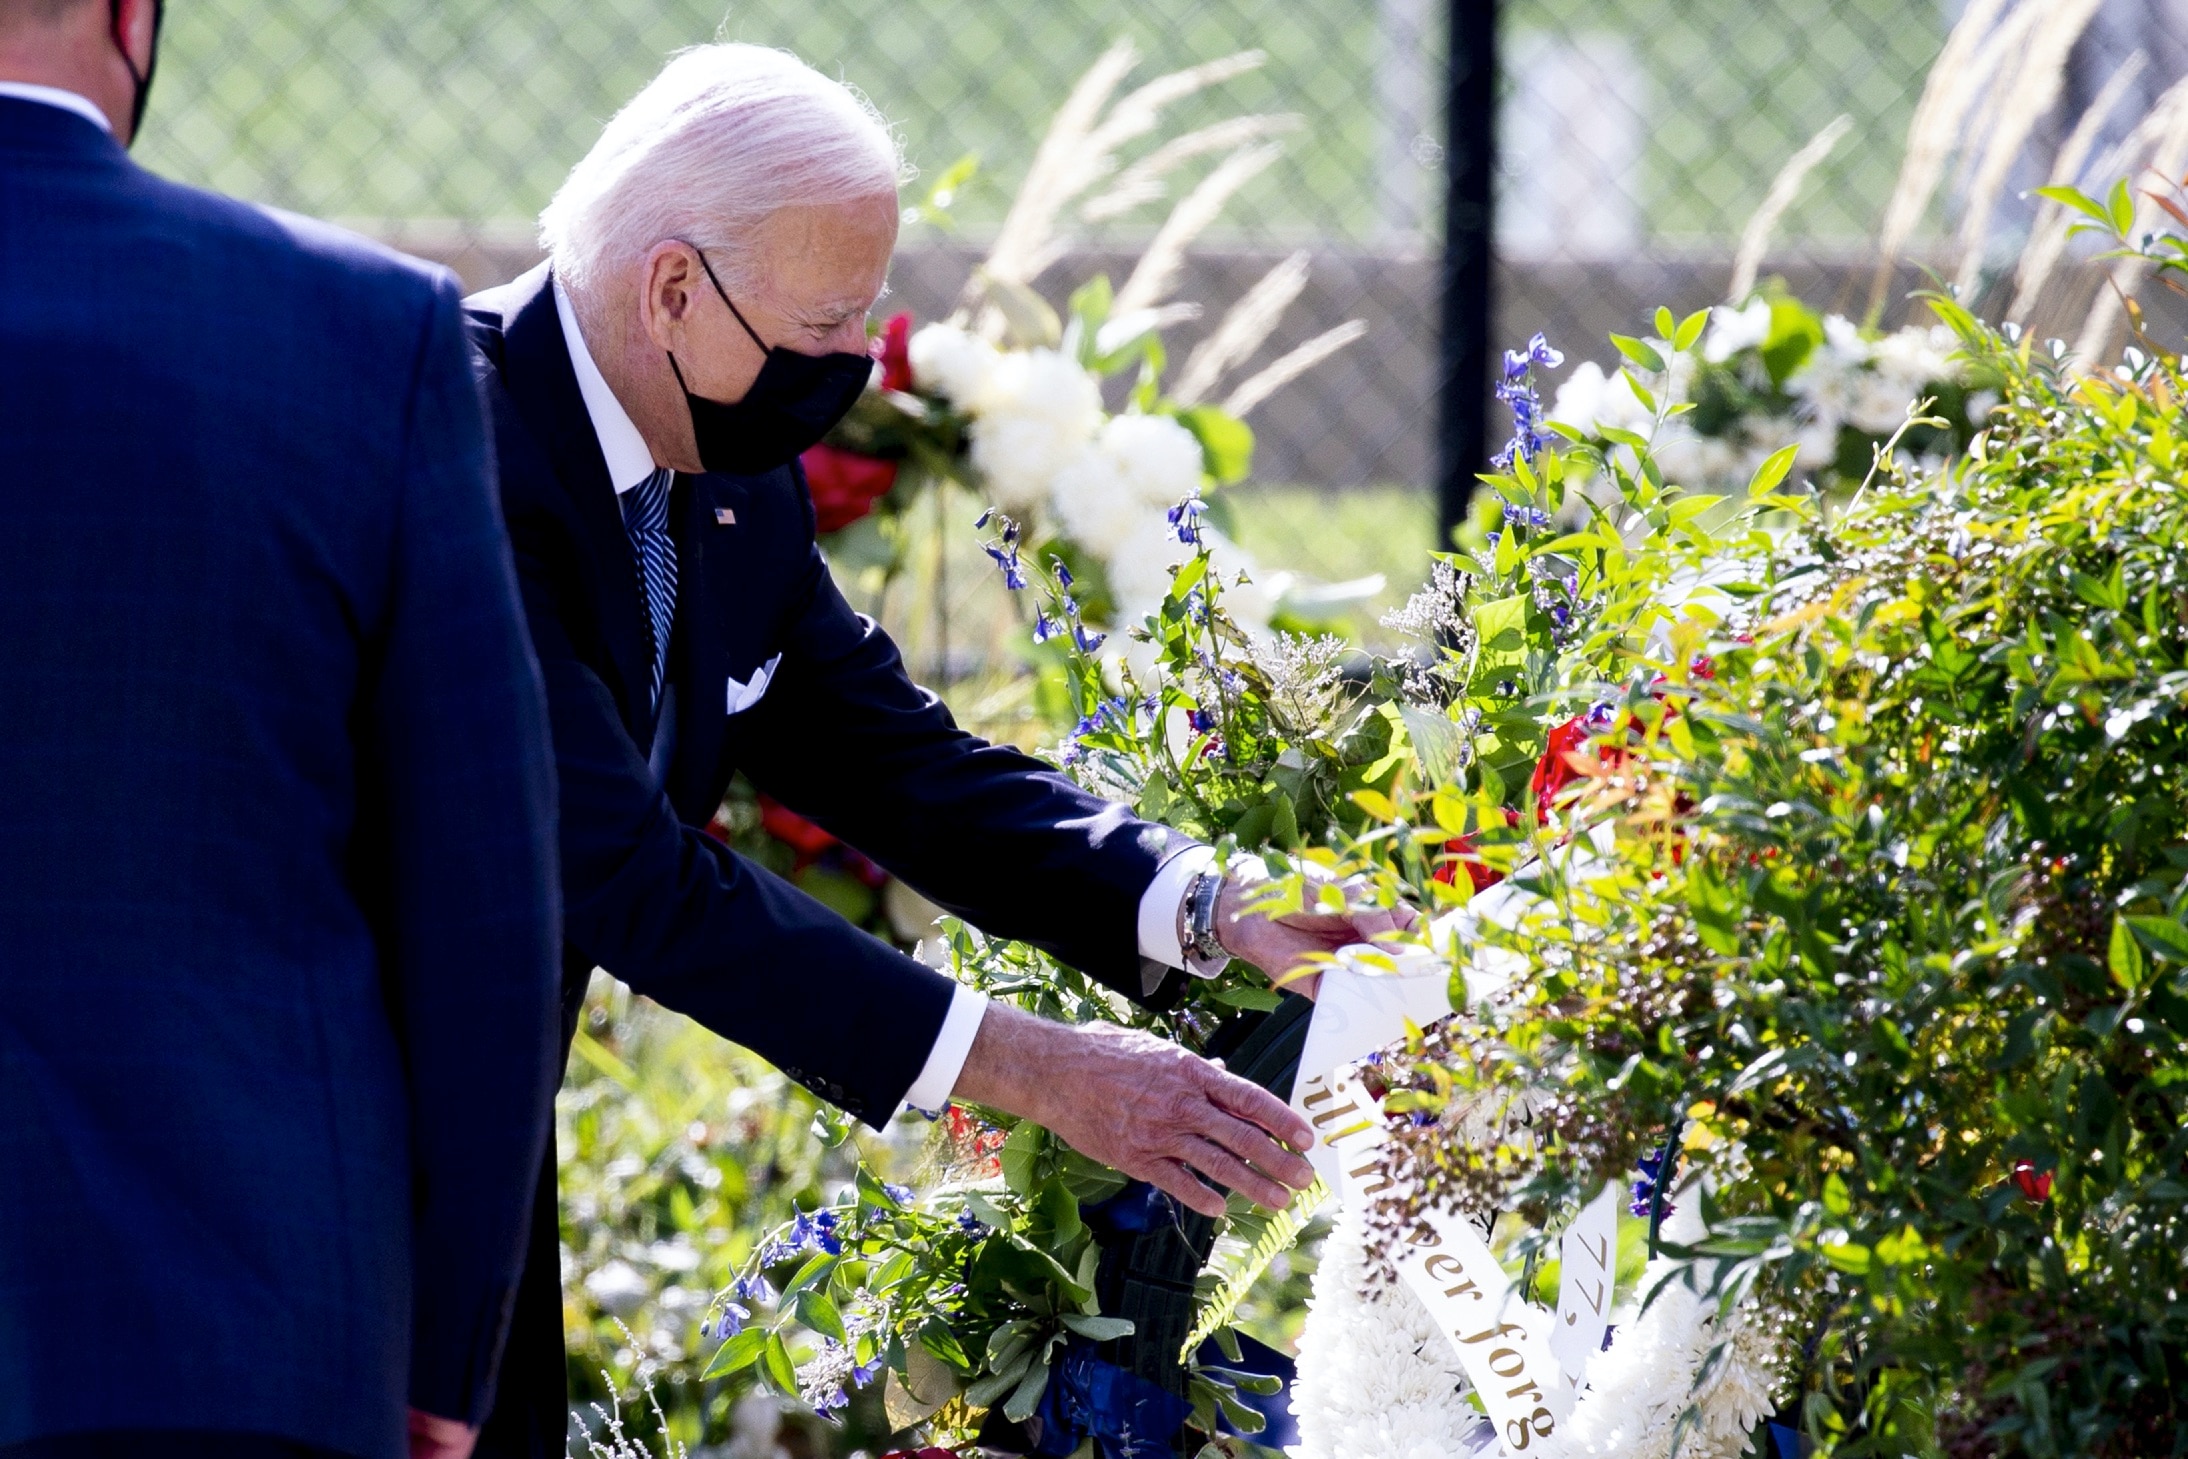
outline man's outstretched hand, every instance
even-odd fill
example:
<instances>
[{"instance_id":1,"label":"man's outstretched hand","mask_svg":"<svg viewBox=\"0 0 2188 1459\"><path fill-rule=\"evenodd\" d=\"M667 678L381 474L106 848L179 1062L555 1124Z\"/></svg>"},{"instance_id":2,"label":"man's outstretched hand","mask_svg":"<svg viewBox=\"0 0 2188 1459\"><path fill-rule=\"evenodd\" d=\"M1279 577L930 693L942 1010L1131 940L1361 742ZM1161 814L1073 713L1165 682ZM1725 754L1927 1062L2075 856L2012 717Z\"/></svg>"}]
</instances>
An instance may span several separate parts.
<instances>
[{"instance_id":1,"label":"man's outstretched hand","mask_svg":"<svg viewBox=\"0 0 2188 1459\"><path fill-rule=\"evenodd\" d=\"M1243 877L1236 871L1227 877L1216 907L1215 926L1218 940L1229 955L1259 967L1277 987L1313 997L1321 977L1312 956L1356 944L1367 944L1413 931L1418 922L1418 912L1402 902L1388 908L1359 905L1359 887L1347 884L1349 910L1340 914L1309 908L1285 914L1253 909L1265 881L1248 862Z\"/></svg>"},{"instance_id":2,"label":"man's outstretched hand","mask_svg":"<svg viewBox=\"0 0 2188 1459\"><path fill-rule=\"evenodd\" d=\"M1168 1193L1193 1210L1210 1217L1222 1214L1225 1196L1209 1183L1237 1191L1262 1206L1279 1210L1314 1179L1313 1167L1295 1151L1307 1148L1314 1137L1306 1123L1278 1097L1158 1037L1108 1024L1073 1026L1047 1022L998 1002L989 1005L954 1092L962 1098L1032 1119L1081 1153Z\"/></svg>"}]
</instances>

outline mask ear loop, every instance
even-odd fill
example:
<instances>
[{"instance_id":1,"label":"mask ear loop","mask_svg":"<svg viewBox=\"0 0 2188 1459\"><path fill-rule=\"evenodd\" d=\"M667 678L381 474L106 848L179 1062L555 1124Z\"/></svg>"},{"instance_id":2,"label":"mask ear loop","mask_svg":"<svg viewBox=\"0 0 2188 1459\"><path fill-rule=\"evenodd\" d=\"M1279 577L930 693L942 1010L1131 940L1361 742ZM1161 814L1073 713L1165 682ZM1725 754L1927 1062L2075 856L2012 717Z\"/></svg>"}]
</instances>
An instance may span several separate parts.
<instances>
[{"instance_id":1,"label":"mask ear loop","mask_svg":"<svg viewBox=\"0 0 2188 1459\"><path fill-rule=\"evenodd\" d=\"M703 250L686 240L679 238L674 240L686 244L699 258L703 268L716 292L748 335L763 354L771 353L771 348L755 331L720 284Z\"/></svg>"},{"instance_id":2,"label":"mask ear loop","mask_svg":"<svg viewBox=\"0 0 2188 1459\"><path fill-rule=\"evenodd\" d=\"M157 63L158 43L164 8L160 0L154 0L154 14L151 55L143 72L138 71L122 31L121 0L110 0L110 36L133 79L131 143L137 138L146 109L150 86Z\"/></svg>"}]
</instances>

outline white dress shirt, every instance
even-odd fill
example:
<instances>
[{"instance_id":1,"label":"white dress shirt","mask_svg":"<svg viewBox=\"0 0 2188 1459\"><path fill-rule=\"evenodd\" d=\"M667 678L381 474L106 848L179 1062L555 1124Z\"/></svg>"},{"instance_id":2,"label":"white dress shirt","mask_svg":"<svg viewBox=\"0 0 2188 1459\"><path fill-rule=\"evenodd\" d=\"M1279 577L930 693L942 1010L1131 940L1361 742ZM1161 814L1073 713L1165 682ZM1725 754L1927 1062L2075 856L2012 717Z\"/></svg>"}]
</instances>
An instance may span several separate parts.
<instances>
[{"instance_id":1,"label":"white dress shirt","mask_svg":"<svg viewBox=\"0 0 2188 1459\"><path fill-rule=\"evenodd\" d=\"M656 470L653 454L593 361L571 305L558 280L550 280L558 317L582 397L608 469L611 484L619 496L645 481ZM1142 956L1174 969L1186 966L1177 926L1180 910L1191 877L1212 863L1213 849L1195 844L1171 855L1161 866L1140 900L1137 917L1137 943ZM950 1099L979 1029L988 1001L985 994L959 984L924 1066L907 1093L906 1105L923 1110L940 1110Z\"/></svg>"},{"instance_id":2,"label":"white dress shirt","mask_svg":"<svg viewBox=\"0 0 2188 1459\"><path fill-rule=\"evenodd\" d=\"M84 96L68 90L31 83L0 81L0 96L41 103L76 113L111 135L112 129L110 120L101 108Z\"/></svg>"}]
</instances>

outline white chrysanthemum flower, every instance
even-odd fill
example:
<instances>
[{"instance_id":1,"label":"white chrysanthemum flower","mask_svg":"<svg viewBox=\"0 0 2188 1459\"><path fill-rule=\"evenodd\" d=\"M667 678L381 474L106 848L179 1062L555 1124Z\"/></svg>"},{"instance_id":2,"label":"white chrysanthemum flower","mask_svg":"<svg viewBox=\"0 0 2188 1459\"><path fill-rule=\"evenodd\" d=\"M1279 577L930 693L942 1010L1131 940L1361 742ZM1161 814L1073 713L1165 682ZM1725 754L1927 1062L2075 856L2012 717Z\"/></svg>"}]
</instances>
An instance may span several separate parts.
<instances>
[{"instance_id":1,"label":"white chrysanthemum flower","mask_svg":"<svg viewBox=\"0 0 2188 1459\"><path fill-rule=\"evenodd\" d=\"M1474 1453L1482 1423L1465 1398L1471 1388L1452 1344L1409 1288L1399 1284L1367 1298L1368 1262L1362 1216L1356 1202L1342 1211L1324 1245L1299 1346L1298 1372L1290 1394L1301 1442L1289 1452L1294 1459L1449 1459Z\"/></svg>"},{"instance_id":2,"label":"white chrysanthemum flower","mask_svg":"<svg viewBox=\"0 0 2188 1459\"><path fill-rule=\"evenodd\" d=\"M1037 349L1003 354L977 394L965 403L973 415L970 458L987 482L994 505L1018 515L1044 504L1057 471L1091 439L1102 424L1102 406L1096 381L1075 361L1053 350Z\"/></svg>"},{"instance_id":3,"label":"white chrysanthemum flower","mask_svg":"<svg viewBox=\"0 0 2188 1459\"><path fill-rule=\"evenodd\" d=\"M987 342L958 327L943 323L931 323L914 332L908 344L908 358L915 384L922 390L937 392L964 408L980 396L1001 354Z\"/></svg>"},{"instance_id":4,"label":"white chrysanthemum flower","mask_svg":"<svg viewBox=\"0 0 2188 1459\"><path fill-rule=\"evenodd\" d=\"M1742 350L1761 346L1769 335L1773 311L1768 300L1757 298L1739 310L1721 307L1712 311L1710 327L1704 343L1704 357L1712 363L1721 363Z\"/></svg>"}]
</instances>

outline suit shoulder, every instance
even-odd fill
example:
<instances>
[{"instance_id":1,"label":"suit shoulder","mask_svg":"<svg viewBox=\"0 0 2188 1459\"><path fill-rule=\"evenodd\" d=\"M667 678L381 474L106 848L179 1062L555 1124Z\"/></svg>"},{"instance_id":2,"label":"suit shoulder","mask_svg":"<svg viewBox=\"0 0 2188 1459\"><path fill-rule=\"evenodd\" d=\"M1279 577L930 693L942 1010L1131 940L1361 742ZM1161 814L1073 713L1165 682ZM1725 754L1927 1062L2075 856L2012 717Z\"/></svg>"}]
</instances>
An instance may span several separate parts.
<instances>
[{"instance_id":1,"label":"suit shoulder","mask_svg":"<svg viewBox=\"0 0 2188 1459\"><path fill-rule=\"evenodd\" d=\"M405 254L346 229L305 216L154 178L162 210L188 225L201 242L215 243L240 261L250 261L267 287L279 288L283 281L322 296L331 293L412 321L444 300L451 304L461 295L455 276L444 267Z\"/></svg>"}]
</instances>

